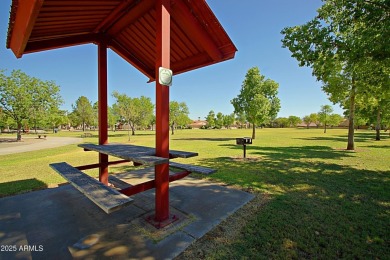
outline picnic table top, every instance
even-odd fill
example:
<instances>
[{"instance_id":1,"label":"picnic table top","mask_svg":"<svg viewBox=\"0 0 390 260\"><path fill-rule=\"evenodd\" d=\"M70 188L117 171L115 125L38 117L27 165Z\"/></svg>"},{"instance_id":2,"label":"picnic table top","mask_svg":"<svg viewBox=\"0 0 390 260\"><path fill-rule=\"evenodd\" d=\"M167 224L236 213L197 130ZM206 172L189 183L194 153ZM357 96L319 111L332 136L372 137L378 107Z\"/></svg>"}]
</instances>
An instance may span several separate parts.
<instances>
[{"instance_id":1,"label":"picnic table top","mask_svg":"<svg viewBox=\"0 0 390 260\"><path fill-rule=\"evenodd\" d=\"M83 148L87 150L95 151L100 153L109 155L124 159L143 164L152 166L169 162L169 158L164 158L156 156L155 148L143 146L139 146L126 144L108 144L102 145L90 144L79 144L78 146ZM193 152L189 152L174 150L169 150L170 158L187 158L191 157L198 156L198 153Z\"/></svg>"}]
</instances>

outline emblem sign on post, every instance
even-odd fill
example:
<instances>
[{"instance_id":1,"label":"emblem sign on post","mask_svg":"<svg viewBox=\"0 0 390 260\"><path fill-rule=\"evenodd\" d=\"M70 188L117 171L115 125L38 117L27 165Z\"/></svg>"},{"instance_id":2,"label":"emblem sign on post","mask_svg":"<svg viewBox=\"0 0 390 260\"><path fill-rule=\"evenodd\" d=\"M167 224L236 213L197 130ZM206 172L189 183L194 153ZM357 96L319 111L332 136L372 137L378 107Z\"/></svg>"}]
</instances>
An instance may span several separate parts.
<instances>
[{"instance_id":1,"label":"emblem sign on post","mask_svg":"<svg viewBox=\"0 0 390 260\"><path fill-rule=\"evenodd\" d=\"M172 70L166 68L160 67L159 68L159 82L161 85L170 86L172 85L172 74L173 76Z\"/></svg>"}]
</instances>

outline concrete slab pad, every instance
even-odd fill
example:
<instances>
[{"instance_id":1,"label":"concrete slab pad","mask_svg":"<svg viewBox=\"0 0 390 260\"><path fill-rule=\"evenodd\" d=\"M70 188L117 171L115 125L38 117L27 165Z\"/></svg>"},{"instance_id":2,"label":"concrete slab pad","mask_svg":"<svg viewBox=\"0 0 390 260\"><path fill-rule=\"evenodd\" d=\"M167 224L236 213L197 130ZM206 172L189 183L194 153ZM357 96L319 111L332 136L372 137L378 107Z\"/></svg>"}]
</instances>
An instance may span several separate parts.
<instances>
[{"instance_id":1,"label":"concrete slab pad","mask_svg":"<svg viewBox=\"0 0 390 260\"><path fill-rule=\"evenodd\" d=\"M0 259L102 259L106 258L125 259L172 259L183 251L193 242L205 234L227 217L252 199L253 195L245 192L221 186L211 182L188 177L170 184L170 194L171 212L179 212L183 221L177 223L176 227L167 227L163 230L154 230L144 223L143 219L154 207L154 189L134 196L135 203L126 208L108 215L70 185L66 185L56 188L43 190L0 199L0 245L3 249L0 253ZM81 248L80 243L87 246Z\"/></svg>"}]
</instances>

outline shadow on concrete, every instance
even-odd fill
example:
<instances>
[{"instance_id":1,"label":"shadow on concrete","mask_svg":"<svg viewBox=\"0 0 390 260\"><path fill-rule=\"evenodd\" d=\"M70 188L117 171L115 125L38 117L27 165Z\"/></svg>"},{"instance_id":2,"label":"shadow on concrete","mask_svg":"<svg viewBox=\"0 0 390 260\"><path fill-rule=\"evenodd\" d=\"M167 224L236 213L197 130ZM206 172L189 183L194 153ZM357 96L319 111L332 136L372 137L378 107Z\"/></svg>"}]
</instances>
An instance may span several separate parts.
<instances>
[{"instance_id":1,"label":"shadow on concrete","mask_svg":"<svg viewBox=\"0 0 390 260\"><path fill-rule=\"evenodd\" d=\"M180 212L188 217L188 221L177 225L156 238L144 222L139 220L154 212L154 189L132 196L134 203L128 207L108 215L99 208L82 194L70 185L66 185L56 188L43 190L0 199L0 245L18 245L17 251L2 253L1 259L100 259L104 258L139 259L145 258L158 259L171 259L178 255L197 239L205 234L253 198L252 194L220 186L214 183L188 177L170 184L170 200L171 212ZM89 247L81 249L77 247L81 240L93 236L99 240ZM30 250L23 251L18 249L20 245L25 246L30 246Z\"/></svg>"}]
</instances>

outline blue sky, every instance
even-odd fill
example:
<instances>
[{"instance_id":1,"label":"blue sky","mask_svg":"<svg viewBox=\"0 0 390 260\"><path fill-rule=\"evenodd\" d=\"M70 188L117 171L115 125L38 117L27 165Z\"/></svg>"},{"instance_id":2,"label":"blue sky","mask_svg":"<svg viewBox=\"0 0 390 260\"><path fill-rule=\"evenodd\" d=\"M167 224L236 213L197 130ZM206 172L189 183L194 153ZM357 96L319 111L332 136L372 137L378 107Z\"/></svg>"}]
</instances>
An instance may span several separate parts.
<instances>
[{"instance_id":1,"label":"blue sky","mask_svg":"<svg viewBox=\"0 0 390 260\"><path fill-rule=\"evenodd\" d=\"M319 111L321 106L327 104L332 105L321 89L321 85L311 74L311 69L300 67L289 51L281 47L282 36L279 32L285 27L303 24L314 17L317 9L321 6L321 0L245 0L241 1L231 0L208 0L209 5L238 49L235 59L174 76L169 99L187 103L190 111L190 119L205 118L210 110L230 114L233 110L230 100L238 95L247 70L252 67L257 66L263 75L279 83L279 97L281 101L281 108L278 117L286 117L293 115L301 117ZM66 103L61 108L71 111L71 105L82 95L86 96L93 102L97 101L97 46L92 44L66 48L24 55L21 59L16 59L11 50L5 48L10 6L11 0L0 0L0 69L7 69L8 74L14 69L20 69L29 75L45 80L54 80L61 88L61 94ZM148 96L155 102L155 85L151 83L146 83L148 79L141 73L114 53L109 50L108 63L108 76L109 94L115 90L133 97ZM333 112L343 114L342 110L336 105ZM115 103L114 99L110 95L109 105Z\"/></svg>"}]
</instances>

